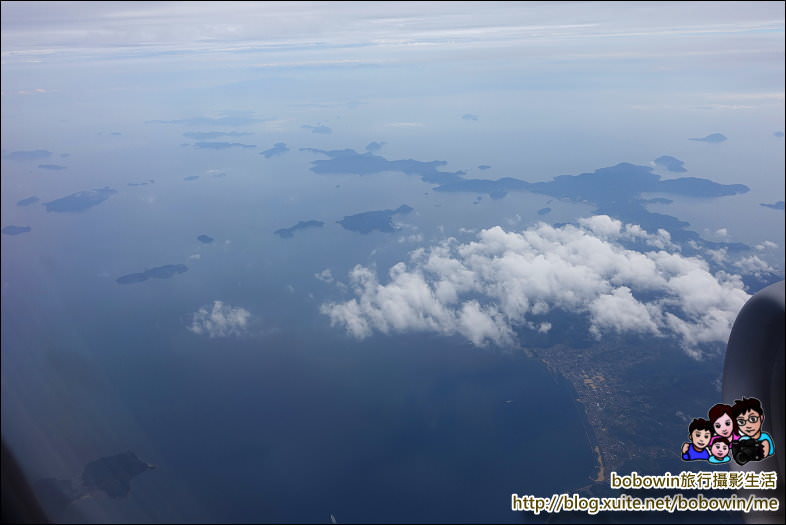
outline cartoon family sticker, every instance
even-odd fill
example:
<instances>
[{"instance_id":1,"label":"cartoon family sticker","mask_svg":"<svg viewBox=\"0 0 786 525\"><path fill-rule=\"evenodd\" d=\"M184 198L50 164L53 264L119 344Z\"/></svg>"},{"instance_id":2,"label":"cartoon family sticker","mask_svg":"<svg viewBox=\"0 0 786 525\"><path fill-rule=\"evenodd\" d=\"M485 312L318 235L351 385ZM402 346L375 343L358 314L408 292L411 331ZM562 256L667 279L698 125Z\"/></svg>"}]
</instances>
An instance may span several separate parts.
<instances>
[{"instance_id":1,"label":"cartoon family sticker","mask_svg":"<svg viewBox=\"0 0 786 525\"><path fill-rule=\"evenodd\" d=\"M761 429L765 418L760 401L755 398L743 398L735 401L733 406L717 404L709 410L708 419L696 418L689 424L689 441L682 445L682 457L683 461L704 460L714 464L728 463L733 458L737 464L743 465L751 461L760 461L774 454L774 445L771 436Z\"/></svg>"}]
</instances>

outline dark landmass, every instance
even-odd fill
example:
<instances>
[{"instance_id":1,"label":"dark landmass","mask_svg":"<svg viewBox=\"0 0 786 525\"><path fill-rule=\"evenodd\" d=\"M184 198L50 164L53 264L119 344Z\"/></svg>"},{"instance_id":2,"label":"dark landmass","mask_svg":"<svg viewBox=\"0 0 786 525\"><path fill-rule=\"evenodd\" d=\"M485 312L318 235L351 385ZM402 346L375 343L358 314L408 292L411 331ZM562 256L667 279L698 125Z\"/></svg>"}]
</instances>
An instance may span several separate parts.
<instances>
[{"instance_id":1,"label":"dark landmass","mask_svg":"<svg viewBox=\"0 0 786 525\"><path fill-rule=\"evenodd\" d=\"M480 165L479 164L478 169L482 170L486 170L491 168L491 166L487 165Z\"/></svg>"},{"instance_id":2,"label":"dark landmass","mask_svg":"<svg viewBox=\"0 0 786 525\"><path fill-rule=\"evenodd\" d=\"M204 149L221 150L230 148L234 147L238 147L246 149L249 148L256 148L256 145L249 145L240 143L232 142L234 143L226 142L194 142L194 147L198 149Z\"/></svg>"},{"instance_id":3,"label":"dark landmass","mask_svg":"<svg viewBox=\"0 0 786 525\"><path fill-rule=\"evenodd\" d=\"M128 186L136 187L140 186L144 186L150 184L154 184L156 180L151 179L150 180L141 182L132 182L128 183Z\"/></svg>"},{"instance_id":4,"label":"dark landmass","mask_svg":"<svg viewBox=\"0 0 786 525\"><path fill-rule=\"evenodd\" d=\"M365 212L349 216L345 216L342 220L336 221L345 229L365 234L375 231L390 233L397 231L392 222L393 216L401 214L407 214L414 210L411 206L403 205L394 210L382 210Z\"/></svg>"},{"instance_id":5,"label":"dark landmass","mask_svg":"<svg viewBox=\"0 0 786 525\"><path fill-rule=\"evenodd\" d=\"M654 161L656 165L661 166L672 172L684 172L688 171L684 167L684 162L672 156L664 155L655 159Z\"/></svg>"},{"instance_id":6,"label":"dark landmass","mask_svg":"<svg viewBox=\"0 0 786 525\"><path fill-rule=\"evenodd\" d=\"M214 173L213 176L215 178L221 178L226 177L226 173L222 172L218 173Z\"/></svg>"},{"instance_id":7,"label":"dark landmass","mask_svg":"<svg viewBox=\"0 0 786 525\"><path fill-rule=\"evenodd\" d=\"M183 180L187 181L191 181L199 179L199 176L193 175L191 176L185 176Z\"/></svg>"},{"instance_id":8,"label":"dark landmass","mask_svg":"<svg viewBox=\"0 0 786 525\"><path fill-rule=\"evenodd\" d=\"M2 229L2 233L6 235L18 235L32 231L30 227L24 226L8 225Z\"/></svg>"},{"instance_id":9,"label":"dark landmass","mask_svg":"<svg viewBox=\"0 0 786 525\"><path fill-rule=\"evenodd\" d=\"M690 138L689 140L695 141L699 141L711 143L720 143L726 141L727 137L719 133L714 133L701 138Z\"/></svg>"},{"instance_id":10,"label":"dark landmass","mask_svg":"<svg viewBox=\"0 0 786 525\"><path fill-rule=\"evenodd\" d=\"M538 210L537 213L542 216L546 215L552 211L552 209L548 207L545 207Z\"/></svg>"},{"instance_id":11,"label":"dark landmass","mask_svg":"<svg viewBox=\"0 0 786 525\"><path fill-rule=\"evenodd\" d=\"M68 153L64 153L60 154L61 159L62 158L66 158L70 157L70 154Z\"/></svg>"},{"instance_id":12,"label":"dark landmass","mask_svg":"<svg viewBox=\"0 0 786 525\"><path fill-rule=\"evenodd\" d=\"M32 484L32 488L43 509L50 515L56 515L63 511L70 503L79 499L86 495L85 491L76 486L71 480L60 480L52 478L46 478L37 481Z\"/></svg>"},{"instance_id":13,"label":"dark landmass","mask_svg":"<svg viewBox=\"0 0 786 525\"><path fill-rule=\"evenodd\" d=\"M784 136L784 132L780 131L777 131L773 132L773 134L774 137L783 138Z\"/></svg>"},{"instance_id":14,"label":"dark landmass","mask_svg":"<svg viewBox=\"0 0 786 525\"><path fill-rule=\"evenodd\" d=\"M760 205L771 209L783 211L785 205L784 201L776 201L778 202L770 203L761 203Z\"/></svg>"},{"instance_id":15,"label":"dark landmass","mask_svg":"<svg viewBox=\"0 0 786 525\"><path fill-rule=\"evenodd\" d=\"M372 141L365 147L366 151L372 153L381 149L381 148L387 143L383 142Z\"/></svg>"},{"instance_id":16,"label":"dark landmass","mask_svg":"<svg viewBox=\"0 0 786 525\"><path fill-rule=\"evenodd\" d=\"M644 199L640 199L639 202L643 204L672 204L674 201L670 199L666 198L658 197L654 197L656 198Z\"/></svg>"},{"instance_id":17,"label":"dark landmass","mask_svg":"<svg viewBox=\"0 0 786 525\"><path fill-rule=\"evenodd\" d=\"M67 169L67 167L65 166L53 164L40 164L37 166L39 169L43 169L56 171L63 170Z\"/></svg>"},{"instance_id":18,"label":"dark landmass","mask_svg":"<svg viewBox=\"0 0 786 525\"><path fill-rule=\"evenodd\" d=\"M134 477L155 467L142 461L131 451L112 456L101 458L86 465L82 475L82 484L87 489L97 489L103 491L111 498L123 498L131 491L130 482Z\"/></svg>"},{"instance_id":19,"label":"dark landmass","mask_svg":"<svg viewBox=\"0 0 786 525\"><path fill-rule=\"evenodd\" d=\"M434 190L445 192L474 192L487 193L493 198L501 198L509 191L527 191L575 201L595 204L596 208L593 213L607 214L623 221L639 225L651 233L662 227L671 233L673 241L680 242L695 241L706 247L717 249L723 247L738 251L748 249L746 245L739 243L716 243L704 240L695 232L686 229L690 224L668 215L649 212L640 198L641 193L666 193L675 195L707 198L733 195L748 192L749 188L742 184L726 185L717 183L710 180L691 177L665 180L653 172L651 167L622 163L615 166L599 169L592 173L556 176L552 181L531 183L519 179L505 178L495 180L461 179L439 186Z\"/></svg>"},{"instance_id":20,"label":"dark landmass","mask_svg":"<svg viewBox=\"0 0 786 525\"><path fill-rule=\"evenodd\" d=\"M265 158L270 158L274 156L280 155L286 152L290 151L285 143L279 142L280 143L275 143L273 147L262 152L259 154L265 156Z\"/></svg>"},{"instance_id":21,"label":"dark landmass","mask_svg":"<svg viewBox=\"0 0 786 525\"><path fill-rule=\"evenodd\" d=\"M271 119L263 119L247 116L226 116L221 118L199 117L195 117L186 119L168 120L152 120L144 122L147 124L181 124L191 126L242 126L266 121Z\"/></svg>"},{"instance_id":22,"label":"dark landmass","mask_svg":"<svg viewBox=\"0 0 786 525\"><path fill-rule=\"evenodd\" d=\"M210 131L208 132L189 132L183 133L183 136L189 138L196 140L208 140L223 137L235 137L252 135L254 133L246 132L230 132Z\"/></svg>"},{"instance_id":23,"label":"dark landmass","mask_svg":"<svg viewBox=\"0 0 786 525\"><path fill-rule=\"evenodd\" d=\"M47 203L43 203L48 212L80 212L97 205L104 201L117 192L108 187L98 189L81 191Z\"/></svg>"},{"instance_id":24,"label":"dark landmass","mask_svg":"<svg viewBox=\"0 0 786 525\"><path fill-rule=\"evenodd\" d=\"M477 115L471 114L464 114L463 116L462 114L462 119L466 120L477 121L479 120L479 117Z\"/></svg>"},{"instance_id":25,"label":"dark landmass","mask_svg":"<svg viewBox=\"0 0 786 525\"><path fill-rule=\"evenodd\" d=\"M700 366L683 352L675 341L665 338L629 337L605 335L602 340L579 346L566 342L544 347L530 347L527 352L543 361L550 370L568 381L586 415L586 431L598 460L598 469L592 482L608 486L608 473L613 471L661 474L665 471L677 472L682 471L679 450L686 437L689 420L695 417L706 417L707 410L718 402L718 392L711 386L722 370L722 356L706 357ZM677 410L687 414L688 422L679 419Z\"/></svg>"},{"instance_id":26,"label":"dark landmass","mask_svg":"<svg viewBox=\"0 0 786 525\"><path fill-rule=\"evenodd\" d=\"M304 125L300 128L307 129L311 129L312 133L319 134L332 134L332 129L326 126L322 125L315 126L311 125Z\"/></svg>"},{"instance_id":27,"label":"dark landmass","mask_svg":"<svg viewBox=\"0 0 786 525\"><path fill-rule=\"evenodd\" d=\"M146 270L140 273L133 273L122 276L115 281L119 284L131 284L145 281L151 278L167 279L172 277L177 274L183 273L188 270L187 266L180 264L175 265L166 265Z\"/></svg>"},{"instance_id":28,"label":"dark landmass","mask_svg":"<svg viewBox=\"0 0 786 525\"><path fill-rule=\"evenodd\" d=\"M324 223L323 221L313 220L309 220L307 221L300 221L295 225L288 228L280 229L275 231L274 234L279 235L283 239L293 238L295 231L311 228L319 227L323 227Z\"/></svg>"},{"instance_id":29,"label":"dark landmass","mask_svg":"<svg viewBox=\"0 0 786 525\"><path fill-rule=\"evenodd\" d=\"M213 243L214 239L214 238L204 234L202 234L197 237L199 241L205 244Z\"/></svg>"},{"instance_id":30,"label":"dark landmass","mask_svg":"<svg viewBox=\"0 0 786 525\"><path fill-rule=\"evenodd\" d=\"M126 497L131 490L130 482L133 478L156 467L141 461L132 451L102 458L87 464L83 469L81 485L71 480L61 480L53 478L47 478L38 480L32 484L32 488L42 507L50 518L56 518L70 503L87 497L99 492L103 492L111 498L116 499Z\"/></svg>"},{"instance_id":31,"label":"dark landmass","mask_svg":"<svg viewBox=\"0 0 786 525\"><path fill-rule=\"evenodd\" d=\"M395 171L418 176L425 182L441 184L461 180L462 171L452 172L441 172L437 168L446 165L447 161L440 161L422 162L410 159L390 161L380 156L369 153L359 153L352 149L336 150L329 151L312 148L301 148L301 151L308 151L329 156L330 160L313 160L311 170L316 173L325 174L348 174L367 175L391 171Z\"/></svg>"},{"instance_id":32,"label":"dark landmass","mask_svg":"<svg viewBox=\"0 0 786 525\"><path fill-rule=\"evenodd\" d=\"M32 150L14 151L6 154L2 157L8 160L20 161L31 160L38 160L48 158L53 154L49 150L38 149L36 150Z\"/></svg>"},{"instance_id":33,"label":"dark landmass","mask_svg":"<svg viewBox=\"0 0 786 525\"><path fill-rule=\"evenodd\" d=\"M349 174L366 175L391 171L419 176L424 182L436 184L435 191L446 192L480 193L489 195L493 200L504 198L509 192L522 191L541 194L596 206L594 213L603 213L627 222L641 225L647 232L654 232L661 228L667 229L675 242L695 241L700 247L713 249L726 248L737 252L750 248L740 243L719 243L704 240L695 232L686 229L690 224L668 215L649 212L644 204L663 201L643 200L642 193L664 193L688 197L711 198L741 194L750 190L747 186L740 184L725 185L706 179L691 177L664 180L650 167L624 163L577 175L563 175L555 177L550 181L530 183L524 180L509 177L493 180L464 178L464 171L449 172L439 171L440 167L446 165L445 161L388 160L381 156L370 153L359 153L352 149L326 150L304 147L300 150L327 155L329 159L312 161L311 171L322 174ZM697 254L699 249L688 247L686 254Z\"/></svg>"},{"instance_id":34,"label":"dark landmass","mask_svg":"<svg viewBox=\"0 0 786 525\"><path fill-rule=\"evenodd\" d=\"M31 197L18 201L17 204L19 206L28 206L38 202L40 199L36 196L31 196Z\"/></svg>"}]
</instances>

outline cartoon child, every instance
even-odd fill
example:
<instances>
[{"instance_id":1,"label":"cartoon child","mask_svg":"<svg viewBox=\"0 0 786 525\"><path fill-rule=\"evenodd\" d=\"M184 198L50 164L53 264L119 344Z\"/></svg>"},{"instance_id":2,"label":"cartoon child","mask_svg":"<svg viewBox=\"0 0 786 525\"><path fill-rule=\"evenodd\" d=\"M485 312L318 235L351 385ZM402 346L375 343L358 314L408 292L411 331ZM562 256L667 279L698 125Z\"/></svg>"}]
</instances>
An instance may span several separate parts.
<instances>
[{"instance_id":1,"label":"cartoon child","mask_svg":"<svg viewBox=\"0 0 786 525\"><path fill-rule=\"evenodd\" d=\"M732 413L740 431L740 442L751 439L755 440L762 445L761 459L765 458L774 454L774 445L771 436L767 433L762 431L762 427L764 416L760 401L755 398L743 398L736 401L732 408Z\"/></svg>"},{"instance_id":2,"label":"cartoon child","mask_svg":"<svg viewBox=\"0 0 786 525\"><path fill-rule=\"evenodd\" d=\"M683 444L682 449L682 459L686 461L697 460L708 460L710 456L707 447L710 441L712 433L712 427L709 421L702 418L695 418L689 426L689 437L690 441Z\"/></svg>"},{"instance_id":3,"label":"cartoon child","mask_svg":"<svg viewBox=\"0 0 786 525\"><path fill-rule=\"evenodd\" d=\"M728 462L732 459L729 455L729 441L726 437L718 436L713 437L709 448L710 452L709 462L715 464L719 464Z\"/></svg>"},{"instance_id":4,"label":"cartoon child","mask_svg":"<svg viewBox=\"0 0 786 525\"><path fill-rule=\"evenodd\" d=\"M730 444L740 438L738 431L737 422L733 415L731 406L723 404L715 404L710 410L707 417L712 425L713 434L726 438Z\"/></svg>"}]
</instances>

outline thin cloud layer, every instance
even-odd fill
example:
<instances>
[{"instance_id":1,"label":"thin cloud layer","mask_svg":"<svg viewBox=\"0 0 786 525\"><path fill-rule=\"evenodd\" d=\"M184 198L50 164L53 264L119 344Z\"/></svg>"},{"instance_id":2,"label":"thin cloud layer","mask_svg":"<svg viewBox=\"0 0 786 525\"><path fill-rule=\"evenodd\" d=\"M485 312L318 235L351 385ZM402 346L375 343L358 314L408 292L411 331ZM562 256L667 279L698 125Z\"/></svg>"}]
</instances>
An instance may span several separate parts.
<instances>
[{"instance_id":1,"label":"thin cloud layer","mask_svg":"<svg viewBox=\"0 0 786 525\"><path fill-rule=\"evenodd\" d=\"M240 307L233 307L219 300L215 300L211 306L202 306L193 316L191 325L186 328L192 332L199 335L206 335L212 338L237 337L246 333L251 315L250 312Z\"/></svg>"},{"instance_id":2,"label":"thin cloud layer","mask_svg":"<svg viewBox=\"0 0 786 525\"><path fill-rule=\"evenodd\" d=\"M356 297L345 302L322 304L321 312L330 317L332 325L341 327L360 340L375 332L394 333L417 331L464 336L477 346L515 344L517 329L547 332L550 328L548 315L562 311L576 313L588 317L590 333L598 339L609 333L632 333L676 338L691 357L702 358L704 344L725 343L738 311L749 297L739 276L720 272L713 275L706 260L681 255L665 230L650 235L637 225L624 224L603 214L580 220L578 226L566 225L558 228L542 223L521 232L507 232L498 226L479 232L475 241L461 244L453 238L429 249L412 251L409 263L399 262L389 270L389 282L382 284L372 269L358 265L349 273L350 283ZM641 252L625 247L635 245Z\"/></svg>"}]
</instances>

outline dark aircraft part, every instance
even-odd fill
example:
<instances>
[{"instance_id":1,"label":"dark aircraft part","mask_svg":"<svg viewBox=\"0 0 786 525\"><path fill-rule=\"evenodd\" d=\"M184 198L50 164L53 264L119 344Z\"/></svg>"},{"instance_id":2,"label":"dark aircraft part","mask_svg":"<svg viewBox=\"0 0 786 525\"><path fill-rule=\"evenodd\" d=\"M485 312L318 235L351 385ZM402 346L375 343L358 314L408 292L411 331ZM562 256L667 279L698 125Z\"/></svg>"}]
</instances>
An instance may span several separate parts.
<instances>
[{"instance_id":1,"label":"dark aircraft part","mask_svg":"<svg viewBox=\"0 0 786 525\"><path fill-rule=\"evenodd\" d=\"M778 485L777 490L742 490L740 496L745 497L752 495L764 498L778 497L780 501L779 511L747 514L745 518L748 522L767 523L784 523L784 486L786 471L783 464L786 457L786 434L784 430L784 355L786 351L785 336L786 294L785 281L771 285L754 295L742 308L735 322L730 336L725 359L723 379L723 400L729 404L743 397L755 397L761 401L765 417L762 428L773 438L775 454L761 461L749 461L742 465L730 464L733 471L777 471Z\"/></svg>"}]
</instances>

